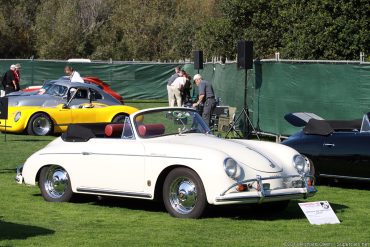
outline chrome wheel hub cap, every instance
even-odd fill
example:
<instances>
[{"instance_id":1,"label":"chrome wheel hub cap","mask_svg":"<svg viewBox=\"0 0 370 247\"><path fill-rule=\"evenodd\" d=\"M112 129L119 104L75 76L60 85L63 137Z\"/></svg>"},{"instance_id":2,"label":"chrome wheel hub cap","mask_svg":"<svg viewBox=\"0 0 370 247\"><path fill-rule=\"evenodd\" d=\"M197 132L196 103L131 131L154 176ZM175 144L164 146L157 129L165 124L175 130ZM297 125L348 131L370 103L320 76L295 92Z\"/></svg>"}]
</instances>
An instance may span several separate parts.
<instances>
[{"instance_id":1,"label":"chrome wheel hub cap","mask_svg":"<svg viewBox=\"0 0 370 247\"><path fill-rule=\"evenodd\" d=\"M65 192L65 191L69 184L69 180L67 172L63 169L63 168L55 166L51 166L46 176L46 181L45 179L44 187L49 196L53 198L59 198L63 196Z\"/></svg>"},{"instance_id":2,"label":"chrome wheel hub cap","mask_svg":"<svg viewBox=\"0 0 370 247\"><path fill-rule=\"evenodd\" d=\"M188 178L183 177L179 177L171 183L170 190L170 195L169 197L172 208L179 213L183 214L187 214L191 212L195 206L197 201L197 194L196 187L192 180Z\"/></svg>"},{"instance_id":3,"label":"chrome wheel hub cap","mask_svg":"<svg viewBox=\"0 0 370 247\"><path fill-rule=\"evenodd\" d=\"M35 134L40 135L45 135L49 132L50 128L51 128L50 123L45 117L40 117L36 119L35 119L32 124L33 130Z\"/></svg>"}]
</instances>

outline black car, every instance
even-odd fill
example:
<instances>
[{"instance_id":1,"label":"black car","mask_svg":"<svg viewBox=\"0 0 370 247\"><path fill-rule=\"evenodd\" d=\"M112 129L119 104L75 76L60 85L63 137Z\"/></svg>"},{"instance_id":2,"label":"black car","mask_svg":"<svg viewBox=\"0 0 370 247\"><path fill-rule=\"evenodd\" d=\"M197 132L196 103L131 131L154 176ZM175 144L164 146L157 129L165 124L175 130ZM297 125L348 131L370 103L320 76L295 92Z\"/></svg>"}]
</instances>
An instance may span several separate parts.
<instances>
[{"instance_id":1,"label":"black car","mask_svg":"<svg viewBox=\"0 0 370 247\"><path fill-rule=\"evenodd\" d=\"M323 177L339 179L352 179L357 180L370 181L370 129L369 114L365 114L362 119L347 121L335 121L327 120L307 114L299 113L307 118L298 117L292 113L285 116L286 120L295 126L304 126L303 130L291 136L282 143L295 149L309 158L313 163L315 167L315 172L318 177Z\"/></svg>"}]
</instances>

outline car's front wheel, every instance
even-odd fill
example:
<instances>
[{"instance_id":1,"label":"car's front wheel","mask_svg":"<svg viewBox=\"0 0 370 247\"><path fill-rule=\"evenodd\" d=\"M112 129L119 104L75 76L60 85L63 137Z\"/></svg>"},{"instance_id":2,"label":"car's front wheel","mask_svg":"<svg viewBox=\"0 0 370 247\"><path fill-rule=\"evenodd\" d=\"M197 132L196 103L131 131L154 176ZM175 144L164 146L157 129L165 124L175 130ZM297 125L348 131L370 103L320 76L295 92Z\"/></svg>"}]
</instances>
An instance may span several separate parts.
<instances>
[{"instance_id":1,"label":"car's front wheel","mask_svg":"<svg viewBox=\"0 0 370 247\"><path fill-rule=\"evenodd\" d=\"M46 201L53 202L65 202L70 201L73 193L71 188L71 184L69 176L66 170L60 166L54 165L51 166L43 167L40 173L39 181L39 185L42 195Z\"/></svg>"},{"instance_id":2,"label":"car's front wheel","mask_svg":"<svg viewBox=\"0 0 370 247\"><path fill-rule=\"evenodd\" d=\"M31 135L43 136L51 134L53 130L53 123L49 116L47 114L43 113L37 113L31 117L28 123L27 132L30 136Z\"/></svg>"},{"instance_id":3,"label":"car's front wheel","mask_svg":"<svg viewBox=\"0 0 370 247\"><path fill-rule=\"evenodd\" d=\"M179 218L199 218L203 213L207 205L206 194L201 180L197 173L190 169L186 168L176 168L169 173L166 178L164 182L163 191L163 198L164 204L168 212L173 216Z\"/></svg>"}]
</instances>

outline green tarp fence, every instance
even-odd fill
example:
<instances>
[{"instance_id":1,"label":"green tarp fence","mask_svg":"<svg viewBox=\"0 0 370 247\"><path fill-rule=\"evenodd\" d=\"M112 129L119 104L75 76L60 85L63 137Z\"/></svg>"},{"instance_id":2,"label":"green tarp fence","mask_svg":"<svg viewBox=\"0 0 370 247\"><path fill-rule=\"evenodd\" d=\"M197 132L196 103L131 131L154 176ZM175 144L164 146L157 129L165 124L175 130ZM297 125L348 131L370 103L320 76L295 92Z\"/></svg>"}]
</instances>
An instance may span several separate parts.
<instances>
[{"instance_id":1,"label":"green tarp fence","mask_svg":"<svg viewBox=\"0 0 370 247\"><path fill-rule=\"evenodd\" d=\"M312 112L326 119L357 119L370 110L370 65L355 63L323 63L281 62L259 61L254 63L254 69L248 71L247 75L248 87L248 105L253 123L260 131L277 134L288 135L297 131L298 129L289 125L283 118L286 113L293 112ZM166 81L174 72L174 66L181 65L191 76L198 72L194 70L193 64L134 63L97 63L76 63L70 64L84 76L97 76L110 84L112 89L121 94L124 99L146 100L153 99L167 100ZM217 96L221 98L222 104L237 107L238 111L242 110L244 99L245 71L237 69L235 64L213 64L207 63L200 72L206 80L212 81ZM63 75L64 66L69 64L65 61L25 60L0 60L0 72L3 74L11 64L21 63L22 67L21 76L21 86L38 85L42 84L44 80L56 79Z\"/></svg>"}]
</instances>

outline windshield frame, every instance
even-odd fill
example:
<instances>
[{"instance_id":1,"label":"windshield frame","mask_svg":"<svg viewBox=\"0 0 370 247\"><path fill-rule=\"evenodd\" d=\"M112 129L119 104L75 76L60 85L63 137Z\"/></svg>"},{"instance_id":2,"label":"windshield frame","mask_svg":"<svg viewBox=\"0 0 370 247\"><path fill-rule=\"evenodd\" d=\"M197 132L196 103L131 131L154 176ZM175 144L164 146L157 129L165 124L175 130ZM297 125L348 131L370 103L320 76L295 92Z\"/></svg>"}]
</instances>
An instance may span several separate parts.
<instances>
[{"instance_id":1,"label":"windshield frame","mask_svg":"<svg viewBox=\"0 0 370 247\"><path fill-rule=\"evenodd\" d=\"M204 134L213 134L211 130L196 110L189 108L177 107L171 108L163 108L155 109L155 108L139 112L133 115L132 120L135 132L135 134L138 138L145 139L175 135L181 135L193 133ZM145 120L145 116L153 114L160 113L163 112L163 118L172 120L168 114L173 114L173 112L182 112L191 114L191 116L184 116L187 117L193 117L192 120L198 124L196 128L197 132L189 131L192 130L196 130L192 128L179 130L172 132L155 135L145 136L140 135L139 126L143 125L142 120ZM158 121L158 123L163 125L163 121ZM187 124L182 123L184 128ZM173 119L174 122L179 119ZM144 121L144 125L148 125L145 123Z\"/></svg>"},{"instance_id":2,"label":"windshield frame","mask_svg":"<svg viewBox=\"0 0 370 247\"><path fill-rule=\"evenodd\" d=\"M62 97L66 95L69 90L69 88L67 86L58 84L54 84L52 85L48 88L45 90L44 94L45 94L58 97ZM60 94L54 94L50 93L50 92L53 87L57 87L55 86L62 87L64 91L62 95Z\"/></svg>"}]
</instances>

